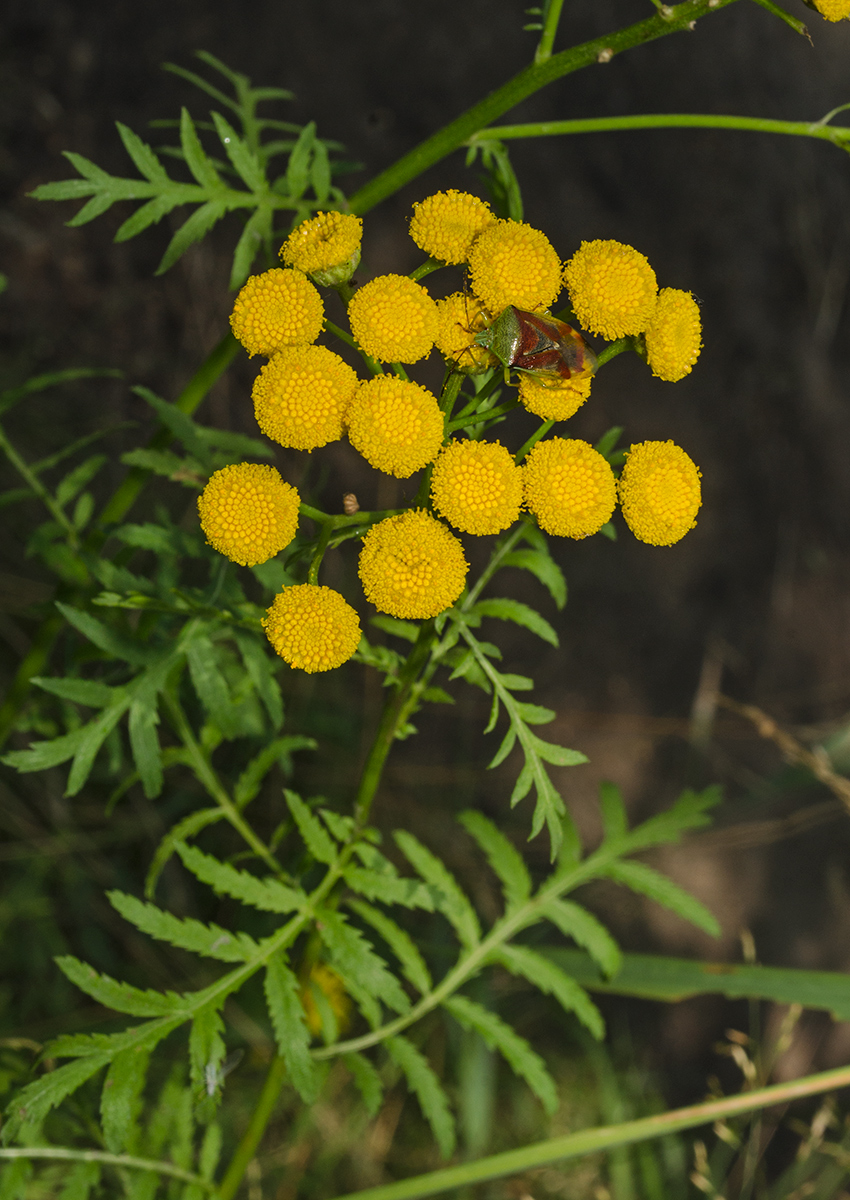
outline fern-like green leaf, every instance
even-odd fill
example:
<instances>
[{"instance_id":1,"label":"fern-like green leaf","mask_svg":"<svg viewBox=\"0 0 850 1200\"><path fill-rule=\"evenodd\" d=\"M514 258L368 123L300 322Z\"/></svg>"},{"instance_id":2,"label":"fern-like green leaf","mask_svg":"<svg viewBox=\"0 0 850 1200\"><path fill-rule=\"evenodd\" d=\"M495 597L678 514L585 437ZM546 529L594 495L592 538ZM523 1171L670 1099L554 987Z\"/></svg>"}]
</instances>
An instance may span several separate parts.
<instances>
[{"instance_id":1,"label":"fern-like green leaf","mask_svg":"<svg viewBox=\"0 0 850 1200\"><path fill-rule=\"evenodd\" d=\"M494 1013L466 996L454 995L443 1002L446 1008L464 1028L475 1030L490 1048L497 1050L506 1060L516 1074L525 1079L531 1089L542 1102L547 1113L551 1114L559 1107L556 1086L542 1059L521 1036Z\"/></svg>"},{"instance_id":2,"label":"fern-like green leaf","mask_svg":"<svg viewBox=\"0 0 850 1200\"><path fill-rule=\"evenodd\" d=\"M513 622L526 628L555 647L559 645L557 634L553 628L537 611L525 604L515 600L503 598L494 598L478 601L468 615L476 617L492 617Z\"/></svg>"},{"instance_id":3,"label":"fern-like green leaf","mask_svg":"<svg viewBox=\"0 0 850 1200\"><path fill-rule=\"evenodd\" d=\"M489 819L476 810L468 810L460 814L459 821L478 844L486 856L493 870L502 882L506 905L508 911L520 906L527 901L531 893L531 881L526 865L517 850Z\"/></svg>"},{"instance_id":4,"label":"fern-like green leaf","mask_svg":"<svg viewBox=\"0 0 850 1200\"><path fill-rule=\"evenodd\" d=\"M224 737L235 737L238 733L237 709L233 702L218 660L219 656L212 640L199 629L185 647L192 683L199 700Z\"/></svg>"},{"instance_id":5,"label":"fern-like green leaf","mask_svg":"<svg viewBox=\"0 0 850 1200\"><path fill-rule=\"evenodd\" d=\"M307 904L307 898L301 890L289 887L272 878L260 879L246 871L238 869L202 852L198 848L178 843L175 847L184 864L198 879L212 887L217 894L229 895L243 903L264 911L284 913L300 910Z\"/></svg>"},{"instance_id":6,"label":"fern-like green leaf","mask_svg":"<svg viewBox=\"0 0 850 1200\"><path fill-rule=\"evenodd\" d=\"M249 763L240 775L234 788L234 800L238 808L242 809L258 794L268 772L279 762L284 770L291 766L291 753L299 749L313 749L317 745L314 739L296 735L291 735L278 738L267 744Z\"/></svg>"},{"instance_id":7,"label":"fern-like green leaf","mask_svg":"<svg viewBox=\"0 0 850 1200\"><path fill-rule=\"evenodd\" d=\"M4 1144L11 1142L23 1125L39 1124L53 1108L74 1092L105 1066L112 1056L107 1052L100 1052L63 1065L35 1080L15 1095L2 1128L2 1139Z\"/></svg>"},{"instance_id":8,"label":"fern-like green leaf","mask_svg":"<svg viewBox=\"0 0 850 1200\"><path fill-rule=\"evenodd\" d=\"M629 853L656 845L677 842L684 832L706 826L711 820L709 811L722 800L722 789L716 785L712 785L700 792L689 789L683 791L673 806L669 809L653 816L628 834L627 844Z\"/></svg>"},{"instance_id":9,"label":"fern-like green leaf","mask_svg":"<svg viewBox=\"0 0 850 1200\"><path fill-rule=\"evenodd\" d=\"M642 863L627 861L616 861L605 867L601 873L614 881L648 897L712 936L718 937L721 931L718 921L703 904L667 877Z\"/></svg>"},{"instance_id":10,"label":"fern-like green leaf","mask_svg":"<svg viewBox=\"0 0 850 1200\"><path fill-rule=\"evenodd\" d=\"M47 741L35 742L26 750L8 752L0 761L22 773L43 770L61 764L74 756L85 734L85 726L58 738Z\"/></svg>"},{"instance_id":11,"label":"fern-like green leaf","mask_svg":"<svg viewBox=\"0 0 850 1200\"><path fill-rule=\"evenodd\" d=\"M433 988L431 977L423 958L409 934L383 913L362 901L352 900L348 904L363 920L369 923L384 940L398 959L406 977L420 993L426 994Z\"/></svg>"},{"instance_id":12,"label":"fern-like green leaf","mask_svg":"<svg viewBox=\"0 0 850 1200\"><path fill-rule=\"evenodd\" d=\"M434 901L432 891L419 880L402 877L396 874L389 874L350 865L344 869L344 878L352 890L370 899L378 900L386 904L397 904L410 908L420 908L430 911L434 911Z\"/></svg>"},{"instance_id":13,"label":"fern-like green leaf","mask_svg":"<svg viewBox=\"0 0 850 1200\"><path fill-rule=\"evenodd\" d=\"M585 948L606 976L610 977L617 974L622 964L622 955L619 947L605 927L595 916L576 903L558 898L547 900L541 907L540 912L563 933Z\"/></svg>"},{"instance_id":14,"label":"fern-like green leaf","mask_svg":"<svg viewBox=\"0 0 850 1200\"><path fill-rule=\"evenodd\" d=\"M248 934L230 932L214 924L207 925L192 918L180 919L149 903L144 902L124 893L114 891L107 893L109 900L120 914L139 929L153 937L197 954L227 962L246 962L258 956L260 947Z\"/></svg>"},{"instance_id":15,"label":"fern-like green leaf","mask_svg":"<svg viewBox=\"0 0 850 1200\"><path fill-rule=\"evenodd\" d=\"M267 204L256 209L246 222L236 245L229 283L230 290L235 291L245 283L257 254L265 242L270 239L272 231L273 209Z\"/></svg>"},{"instance_id":16,"label":"fern-like green leaf","mask_svg":"<svg viewBox=\"0 0 850 1200\"><path fill-rule=\"evenodd\" d=\"M69 623L101 650L105 651L111 657L115 657L132 665L146 665L153 656L153 652L145 646L124 638L91 615L63 603L57 601L56 606Z\"/></svg>"},{"instance_id":17,"label":"fern-like green leaf","mask_svg":"<svg viewBox=\"0 0 850 1200\"><path fill-rule=\"evenodd\" d=\"M598 1009L580 985L548 959L526 947L508 944L499 948L494 957L513 973L522 976L540 990L555 997L565 1011L574 1013L597 1040L604 1038L604 1023Z\"/></svg>"},{"instance_id":18,"label":"fern-like green leaf","mask_svg":"<svg viewBox=\"0 0 850 1200\"><path fill-rule=\"evenodd\" d=\"M330 953L333 964L357 1000L357 992L364 992L382 1001L396 1012L403 1013L409 1010L410 1002L396 978L360 931L349 925L342 915L329 909L321 909L316 915L318 933Z\"/></svg>"},{"instance_id":19,"label":"fern-like green leaf","mask_svg":"<svg viewBox=\"0 0 850 1200\"><path fill-rule=\"evenodd\" d=\"M106 739L122 718L130 705L129 697L125 696L109 707L105 709L92 721L85 726L74 756L66 787L66 795L71 796L76 795L84 785L90 774L97 754Z\"/></svg>"},{"instance_id":20,"label":"fern-like green leaf","mask_svg":"<svg viewBox=\"0 0 850 1200\"><path fill-rule=\"evenodd\" d=\"M226 1048L222 1036L224 1024L220 1009L223 1002L222 997L216 997L196 1011L192 1023L189 1042L190 1076L193 1088L202 1089L210 1097L215 1096L219 1089L220 1068L225 1056Z\"/></svg>"},{"instance_id":21,"label":"fern-like green leaf","mask_svg":"<svg viewBox=\"0 0 850 1200\"><path fill-rule=\"evenodd\" d=\"M383 1086L380 1076L368 1059L358 1053L350 1053L343 1056L343 1061L349 1070L360 1093L367 1111L370 1117L375 1117L380 1108L383 1096Z\"/></svg>"},{"instance_id":22,"label":"fern-like green leaf","mask_svg":"<svg viewBox=\"0 0 850 1200\"><path fill-rule=\"evenodd\" d=\"M145 899L152 899L160 876L167 862L176 851L178 844L195 835L208 826L224 819L224 811L218 807L198 810L190 814L174 826L161 840L152 860L145 883Z\"/></svg>"},{"instance_id":23,"label":"fern-like green leaf","mask_svg":"<svg viewBox=\"0 0 850 1200\"><path fill-rule=\"evenodd\" d=\"M279 1053L283 1057L290 1080L306 1104L313 1103L317 1097L321 1081L321 1075L309 1052L310 1035L300 997L297 978L279 954L269 959L265 974L265 995Z\"/></svg>"},{"instance_id":24,"label":"fern-like green leaf","mask_svg":"<svg viewBox=\"0 0 850 1200\"><path fill-rule=\"evenodd\" d=\"M437 906L453 926L462 944L471 949L479 943L481 934L480 925L473 906L445 865L409 832L398 829L393 836L402 852L414 868L431 888Z\"/></svg>"},{"instance_id":25,"label":"fern-like green leaf","mask_svg":"<svg viewBox=\"0 0 850 1200\"><path fill-rule=\"evenodd\" d=\"M519 549L511 552L504 557L501 565L505 567L511 566L530 572L547 588L559 610L565 607L567 596L567 588L563 573L548 553L532 549Z\"/></svg>"},{"instance_id":26,"label":"fern-like green leaf","mask_svg":"<svg viewBox=\"0 0 850 1200\"><path fill-rule=\"evenodd\" d=\"M58 1194L58 1200L88 1200L91 1193L100 1183L101 1163L81 1161L74 1164L64 1182L62 1189Z\"/></svg>"},{"instance_id":27,"label":"fern-like green leaf","mask_svg":"<svg viewBox=\"0 0 850 1200\"><path fill-rule=\"evenodd\" d=\"M151 1049L143 1046L127 1049L113 1059L106 1076L101 1096L101 1112L102 1126L107 1149L114 1153L120 1153L128 1144L134 1133L141 1109L141 1094L144 1087Z\"/></svg>"},{"instance_id":28,"label":"fern-like green leaf","mask_svg":"<svg viewBox=\"0 0 850 1200\"><path fill-rule=\"evenodd\" d=\"M213 111L211 115L217 132L226 153L232 165L251 192L262 192L267 186L264 173L257 159L245 142L219 113Z\"/></svg>"},{"instance_id":29,"label":"fern-like green leaf","mask_svg":"<svg viewBox=\"0 0 850 1200\"><path fill-rule=\"evenodd\" d=\"M126 150L140 174L153 183L167 185L171 182L165 169L150 146L139 138L131 129L120 122L116 122L117 129Z\"/></svg>"},{"instance_id":30,"label":"fern-like green leaf","mask_svg":"<svg viewBox=\"0 0 850 1200\"><path fill-rule=\"evenodd\" d=\"M385 1046L391 1057L403 1071L410 1089L416 1096L423 1114L431 1128L443 1158L450 1158L455 1146L456 1136L454 1119L450 1110L448 1098L437 1076L421 1052L407 1038L397 1036L386 1039Z\"/></svg>"},{"instance_id":31,"label":"fern-like green leaf","mask_svg":"<svg viewBox=\"0 0 850 1200\"><path fill-rule=\"evenodd\" d=\"M181 1012L185 1006L185 999L173 992L161 993L151 990L141 990L98 973L94 968L72 956L57 956L54 961L66 977L82 991L106 1007L118 1012L140 1017L150 1017L167 1016Z\"/></svg>"},{"instance_id":32,"label":"fern-like green leaf","mask_svg":"<svg viewBox=\"0 0 850 1200\"><path fill-rule=\"evenodd\" d=\"M196 181L203 188L214 190L222 188L223 184L213 164L202 147L189 111L184 107L181 111L180 138L185 161Z\"/></svg>"},{"instance_id":33,"label":"fern-like green leaf","mask_svg":"<svg viewBox=\"0 0 850 1200\"><path fill-rule=\"evenodd\" d=\"M182 255L191 246L202 239L227 212L229 207L224 199L209 201L201 205L194 212L173 235L154 274L160 275L166 272Z\"/></svg>"},{"instance_id":34,"label":"fern-like green leaf","mask_svg":"<svg viewBox=\"0 0 850 1200\"><path fill-rule=\"evenodd\" d=\"M329 865L336 860L337 852L333 842L323 826L300 797L287 788L284 793L291 813L307 848L311 855L318 861Z\"/></svg>"}]
</instances>

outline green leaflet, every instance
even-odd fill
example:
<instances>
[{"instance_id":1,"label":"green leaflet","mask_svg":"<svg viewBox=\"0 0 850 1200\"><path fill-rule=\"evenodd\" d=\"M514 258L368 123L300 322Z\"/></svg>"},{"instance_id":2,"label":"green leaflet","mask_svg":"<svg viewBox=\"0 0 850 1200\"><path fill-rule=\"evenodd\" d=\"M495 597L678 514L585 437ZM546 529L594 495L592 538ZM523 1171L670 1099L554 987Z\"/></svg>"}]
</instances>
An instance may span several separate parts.
<instances>
[{"instance_id":1,"label":"green leaflet","mask_svg":"<svg viewBox=\"0 0 850 1200\"><path fill-rule=\"evenodd\" d=\"M409 934L383 913L362 901L352 900L348 904L363 920L367 921L386 942L399 961L406 977L421 994L427 994L433 986L429 971L418 949Z\"/></svg>"},{"instance_id":2,"label":"green leaflet","mask_svg":"<svg viewBox=\"0 0 850 1200\"><path fill-rule=\"evenodd\" d=\"M548 959L525 947L514 945L503 945L493 956L513 973L521 975L541 991L553 995L565 1010L575 1014L598 1041L604 1037L605 1029L601 1015L584 990L575 981Z\"/></svg>"},{"instance_id":3,"label":"green leaflet","mask_svg":"<svg viewBox=\"0 0 850 1200\"><path fill-rule=\"evenodd\" d=\"M493 598L477 602L464 616L470 621L485 617L493 617L514 622L526 628L555 647L559 645L558 637L550 623L528 605L515 600L503 598Z\"/></svg>"},{"instance_id":4,"label":"green leaflet","mask_svg":"<svg viewBox=\"0 0 850 1200\"><path fill-rule=\"evenodd\" d=\"M173 992L161 993L151 990L141 990L98 973L93 967L71 956L56 956L54 961L66 977L82 991L107 1007L125 1014L142 1017L157 1017L180 1013L185 1007L184 998Z\"/></svg>"},{"instance_id":5,"label":"green leaflet","mask_svg":"<svg viewBox=\"0 0 850 1200\"><path fill-rule=\"evenodd\" d=\"M71 1094L109 1062L112 1056L108 1051L102 1051L61 1066L32 1082L15 1095L2 1128L2 1142L7 1145L14 1140L22 1125L40 1123L50 1110Z\"/></svg>"},{"instance_id":6,"label":"green leaflet","mask_svg":"<svg viewBox=\"0 0 850 1200\"><path fill-rule=\"evenodd\" d=\"M467 948L472 948L479 943L481 935L480 925L473 906L452 875L440 860L422 845L413 835L406 831L395 831L393 835L397 844L410 863L432 889L436 905L453 926L462 944Z\"/></svg>"},{"instance_id":7,"label":"green leaflet","mask_svg":"<svg viewBox=\"0 0 850 1200\"><path fill-rule=\"evenodd\" d=\"M355 1083L362 1097L365 1106L370 1117L376 1116L380 1108L383 1096L383 1086L380 1076L367 1058L357 1052L353 1052L343 1056L343 1061L351 1073Z\"/></svg>"},{"instance_id":8,"label":"green leaflet","mask_svg":"<svg viewBox=\"0 0 850 1200\"><path fill-rule=\"evenodd\" d=\"M280 955L274 955L266 966L264 987L266 1000L279 1053L284 1059L289 1077L299 1094L306 1103L312 1103L317 1097L321 1081L321 1074L309 1053L310 1035L307 1026L296 977Z\"/></svg>"},{"instance_id":9,"label":"green leaflet","mask_svg":"<svg viewBox=\"0 0 850 1200\"><path fill-rule=\"evenodd\" d=\"M136 1046L119 1053L112 1061L106 1076L101 1096L101 1116L104 1138L107 1148L114 1153L120 1153L131 1142L142 1107L141 1093L143 1089L150 1056L150 1047Z\"/></svg>"},{"instance_id":10,"label":"green leaflet","mask_svg":"<svg viewBox=\"0 0 850 1200\"><path fill-rule=\"evenodd\" d=\"M290 790L285 789L284 793L290 810L307 848L316 860L329 865L336 860L337 852L333 842L323 826L300 797Z\"/></svg>"},{"instance_id":11,"label":"green leaflet","mask_svg":"<svg viewBox=\"0 0 850 1200\"><path fill-rule=\"evenodd\" d=\"M423 1114L431 1127L443 1158L448 1158L454 1150L456 1138L455 1123L450 1110L448 1098L438 1078L422 1053L406 1038L399 1036L387 1038L385 1045L390 1056L404 1072L408 1085L417 1097Z\"/></svg>"},{"instance_id":12,"label":"green leaflet","mask_svg":"<svg viewBox=\"0 0 850 1200\"><path fill-rule=\"evenodd\" d=\"M145 883L145 899L152 899L161 873L172 854L176 852L177 845L188 837L193 836L208 826L224 819L225 815L220 807L196 810L176 824L163 838L159 844L153 857Z\"/></svg>"},{"instance_id":13,"label":"green leaflet","mask_svg":"<svg viewBox=\"0 0 850 1200\"><path fill-rule=\"evenodd\" d=\"M333 965L343 978L347 988L358 1002L362 994L379 999L396 1012L403 1013L409 1010L410 1002L396 978L360 931L349 925L342 915L329 909L321 909L316 912L317 931L330 953Z\"/></svg>"},{"instance_id":14,"label":"green leaflet","mask_svg":"<svg viewBox=\"0 0 850 1200\"><path fill-rule=\"evenodd\" d=\"M605 927L593 914L574 902L556 898L545 902L540 911L550 921L566 936L570 937L580 946L585 948L606 976L614 976L621 969L622 957L619 947Z\"/></svg>"},{"instance_id":15,"label":"green leaflet","mask_svg":"<svg viewBox=\"0 0 850 1200\"><path fill-rule=\"evenodd\" d=\"M506 555L502 561L502 565L508 567L512 566L530 572L548 589L559 611L565 607L567 596L567 588L563 573L548 553L548 546L546 551L531 549L516 550Z\"/></svg>"},{"instance_id":16,"label":"green leaflet","mask_svg":"<svg viewBox=\"0 0 850 1200\"><path fill-rule=\"evenodd\" d=\"M106 455L98 454L89 458L70 471L59 483L56 490L56 501L59 507L64 507L82 491L108 460Z\"/></svg>"},{"instance_id":17,"label":"green leaflet","mask_svg":"<svg viewBox=\"0 0 850 1200\"><path fill-rule=\"evenodd\" d=\"M629 853L658 844L677 842L684 832L704 827L710 823L709 810L722 801L722 789L717 785L712 785L699 792L689 789L684 790L671 808L654 815L627 835Z\"/></svg>"},{"instance_id":18,"label":"green leaflet","mask_svg":"<svg viewBox=\"0 0 850 1200\"><path fill-rule=\"evenodd\" d=\"M527 901L531 893L531 880L526 865L517 850L489 819L476 810L468 810L460 814L459 821L476 842L485 854L491 867L502 882L507 911L520 906Z\"/></svg>"},{"instance_id":19,"label":"green leaflet","mask_svg":"<svg viewBox=\"0 0 850 1200\"><path fill-rule=\"evenodd\" d=\"M625 807L620 790L614 784L607 782L602 782L599 787L600 809L602 818L604 839L616 840L625 836L628 829L628 821Z\"/></svg>"},{"instance_id":20,"label":"green leaflet","mask_svg":"<svg viewBox=\"0 0 850 1200\"><path fill-rule=\"evenodd\" d=\"M216 925L206 925L192 918L177 918L152 904L144 902L124 893L113 891L107 893L108 899L120 914L142 931L153 937L189 951L226 962L246 962L259 955L259 948L256 942L246 934L229 932Z\"/></svg>"},{"instance_id":21,"label":"green leaflet","mask_svg":"<svg viewBox=\"0 0 850 1200\"><path fill-rule=\"evenodd\" d=\"M435 909L432 891L420 881L392 874L375 871L355 866L347 866L342 875L352 890L371 899L376 899L387 904L396 904L411 908L421 908L431 912Z\"/></svg>"},{"instance_id":22,"label":"green leaflet","mask_svg":"<svg viewBox=\"0 0 850 1200\"><path fill-rule=\"evenodd\" d=\"M20 1159L12 1162L0 1169L0 1200L25 1200L33 1170L33 1163L25 1159Z\"/></svg>"},{"instance_id":23,"label":"green leaflet","mask_svg":"<svg viewBox=\"0 0 850 1200\"><path fill-rule=\"evenodd\" d=\"M720 935L720 926L716 919L703 904L668 878L643 863L627 861L616 861L603 868L600 873L670 909L679 916L709 934L716 937Z\"/></svg>"},{"instance_id":24,"label":"green leaflet","mask_svg":"<svg viewBox=\"0 0 850 1200\"><path fill-rule=\"evenodd\" d=\"M219 861L196 848L177 842L175 848L187 869L203 882L208 884L219 894L229 895L245 904L264 911L286 913L302 909L307 903L307 896L299 889L289 887L272 878L260 879L248 872Z\"/></svg>"},{"instance_id":25,"label":"green leaflet","mask_svg":"<svg viewBox=\"0 0 850 1200\"><path fill-rule=\"evenodd\" d=\"M201 1089L210 1097L217 1097L220 1090L219 1069L225 1057L226 1049L222 1036L224 1024L220 1009L224 997L217 997L203 1006L195 1014L192 1022L189 1040L190 1078L194 1088Z\"/></svg>"},{"instance_id":26,"label":"green leaflet","mask_svg":"<svg viewBox=\"0 0 850 1200\"><path fill-rule=\"evenodd\" d=\"M58 1196L58 1200L87 1200L90 1193L99 1184L101 1169L99 1162L76 1162L70 1171Z\"/></svg>"},{"instance_id":27,"label":"green leaflet","mask_svg":"<svg viewBox=\"0 0 850 1200\"><path fill-rule=\"evenodd\" d=\"M559 1107L556 1086L543 1061L523 1038L494 1013L465 996L455 995L444 1001L444 1006L464 1028L476 1030L490 1048L498 1050L509 1064L515 1073L525 1079L531 1089L541 1101L549 1115Z\"/></svg>"}]
</instances>

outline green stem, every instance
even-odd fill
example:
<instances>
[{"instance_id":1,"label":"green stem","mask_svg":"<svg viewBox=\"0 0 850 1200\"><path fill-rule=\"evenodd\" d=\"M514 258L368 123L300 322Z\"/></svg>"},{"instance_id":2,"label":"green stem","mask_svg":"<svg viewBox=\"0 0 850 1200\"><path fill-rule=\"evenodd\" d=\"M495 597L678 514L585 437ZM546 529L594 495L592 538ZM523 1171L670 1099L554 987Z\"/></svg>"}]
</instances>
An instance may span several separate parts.
<instances>
[{"instance_id":1,"label":"green stem","mask_svg":"<svg viewBox=\"0 0 850 1200\"><path fill-rule=\"evenodd\" d=\"M325 318L324 328L359 353L367 369L375 376L383 374L383 368L380 362L365 353L350 333L329 320Z\"/></svg>"},{"instance_id":2,"label":"green stem","mask_svg":"<svg viewBox=\"0 0 850 1200\"><path fill-rule=\"evenodd\" d=\"M752 1111L848 1086L850 1082L850 1067L846 1066L797 1080L610 1126L604 1126L569 1134L411 1178L349 1194L335 1200L411 1200L505 1176L531 1170L559 1160L578 1158L709 1124L733 1115Z\"/></svg>"},{"instance_id":3,"label":"green stem","mask_svg":"<svg viewBox=\"0 0 850 1200\"><path fill-rule=\"evenodd\" d=\"M71 547L76 550L79 544L77 533L67 516L50 492L22 458L7 437L4 430L0 426L0 448L5 454L11 464L33 492L42 502L56 521L62 528Z\"/></svg>"},{"instance_id":4,"label":"green stem","mask_svg":"<svg viewBox=\"0 0 850 1200\"><path fill-rule=\"evenodd\" d=\"M59 1147L30 1147L25 1148L0 1148L0 1160L28 1159L39 1160L60 1160L78 1162L97 1162L121 1168L131 1168L150 1172L182 1180L200 1187L207 1191L215 1191L215 1184L191 1172L170 1163L96 1150L82 1150Z\"/></svg>"},{"instance_id":5,"label":"green stem","mask_svg":"<svg viewBox=\"0 0 850 1200\"><path fill-rule=\"evenodd\" d=\"M564 0L549 0L548 8L546 12L543 29L535 55L535 64L539 64L550 58Z\"/></svg>"},{"instance_id":6,"label":"green stem","mask_svg":"<svg viewBox=\"0 0 850 1200\"><path fill-rule=\"evenodd\" d=\"M327 550L330 539L334 529L334 524L329 522L322 525L315 552L311 561L308 571L308 576L307 583L314 585L318 585L318 574L324 555Z\"/></svg>"},{"instance_id":7,"label":"green stem","mask_svg":"<svg viewBox=\"0 0 850 1200\"><path fill-rule=\"evenodd\" d=\"M433 258L429 258L417 268L409 274L409 278L414 281L418 281L435 271L444 268L447 264L439 260Z\"/></svg>"},{"instance_id":8,"label":"green stem","mask_svg":"<svg viewBox=\"0 0 850 1200\"><path fill-rule=\"evenodd\" d=\"M247 1128L229 1164L217 1192L217 1200L232 1200L238 1189L248 1165L254 1157L274 1109L286 1077L286 1071L283 1058L277 1055L272 1061L260 1096Z\"/></svg>"},{"instance_id":9,"label":"green stem","mask_svg":"<svg viewBox=\"0 0 850 1200\"><path fill-rule=\"evenodd\" d=\"M517 398L506 402L496 408L488 409L482 412L474 413L468 417L460 416L448 423L448 432L452 432L458 428L465 428L484 423L504 415L518 407L520 402Z\"/></svg>"},{"instance_id":10,"label":"green stem","mask_svg":"<svg viewBox=\"0 0 850 1200\"><path fill-rule=\"evenodd\" d=\"M163 695L166 706L174 722L176 730L186 748L192 769L198 779L221 809L226 819L243 838L255 853L278 877L283 874L281 865L244 819L220 781L202 748L195 738L188 720L178 700L165 690Z\"/></svg>"},{"instance_id":11,"label":"green stem","mask_svg":"<svg viewBox=\"0 0 850 1200\"><path fill-rule=\"evenodd\" d=\"M602 366L618 355L629 350L635 350L634 340L628 336L607 344L597 357L598 368Z\"/></svg>"},{"instance_id":12,"label":"green stem","mask_svg":"<svg viewBox=\"0 0 850 1200\"><path fill-rule=\"evenodd\" d=\"M503 536L494 548L489 561L473 587L469 590L461 606L461 611L468 612L475 604L481 592L493 576L499 570L506 555L510 553L524 532L522 521L516 527Z\"/></svg>"},{"instance_id":13,"label":"green stem","mask_svg":"<svg viewBox=\"0 0 850 1200\"><path fill-rule=\"evenodd\" d=\"M641 129L696 128L727 129L817 138L845 147L850 143L850 128L830 125L821 122L800 122L754 117L672 113L579 119L489 127L478 132L468 139L471 145L480 140L505 140Z\"/></svg>"},{"instance_id":14,"label":"green stem","mask_svg":"<svg viewBox=\"0 0 850 1200\"><path fill-rule=\"evenodd\" d=\"M552 427L555 423L555 420L550 418L546 420L540 425L535 433L531 435L517 453L514 460L517 465L521 465L525 458L534 446Z\"/></svg>"},{"instance_id":15,"label":"green stem","mask_svg":"<svg viewBox=\"0 0 850 1200\"><path fill-rule=\"evenodd\" d=\"M525 68L514 77L408 153L357 191L349 200L350 211L361 215L369 210L464 144L474 135L526 98L554 81L582 68L609 61L614 55L672 33L688 30L693 22L722 9L736 0L688 0L670 8L668 17L658 14L624 29L592 40L566 50Z\"/></svg>"}]
</instances>

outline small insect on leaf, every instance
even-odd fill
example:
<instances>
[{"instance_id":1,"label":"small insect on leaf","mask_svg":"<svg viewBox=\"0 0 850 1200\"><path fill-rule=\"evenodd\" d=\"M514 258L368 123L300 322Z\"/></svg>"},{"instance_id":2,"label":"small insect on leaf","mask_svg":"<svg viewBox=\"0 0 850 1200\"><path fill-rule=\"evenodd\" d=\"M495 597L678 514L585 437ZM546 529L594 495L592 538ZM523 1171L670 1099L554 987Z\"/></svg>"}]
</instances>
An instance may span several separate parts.
<instances>
[{"instance_id":1,"label":"small insect on leaf","mask_svg":"<svg viewBox=\"0 0 850 1200\"><path fill-rule=\"evenodd\" d=\"M557 386L564 381L583 379L593 374L598 366L596 357L579 333L566 323L553 317L508 306L487 328L476 335L473 342L490 350L504 366L506 379L511 371L520 371L530 374L542 382Z\"/></svg>"}]
</instances>

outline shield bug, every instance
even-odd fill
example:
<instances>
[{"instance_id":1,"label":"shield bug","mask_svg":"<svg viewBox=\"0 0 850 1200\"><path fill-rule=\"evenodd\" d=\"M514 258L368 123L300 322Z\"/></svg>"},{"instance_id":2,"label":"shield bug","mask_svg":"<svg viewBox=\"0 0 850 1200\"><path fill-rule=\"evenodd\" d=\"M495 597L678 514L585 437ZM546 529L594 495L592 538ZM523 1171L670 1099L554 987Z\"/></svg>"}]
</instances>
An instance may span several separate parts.
<instances>
[{"instance_id":1,"label":"shield bug","mask_svg":"<svg viewBox=\"0 0 850 1200\"><path fill-rule=\"evenodd\" d=\"M487 328L474 337L474 343L490 350L503 365L507 379L511 370L522 371L534 376L540 382L557 386L566 381L586 378L596 372L597 358L578 332L566 323L553 317L508 306Z\"/></svg>"}]
</instances>

